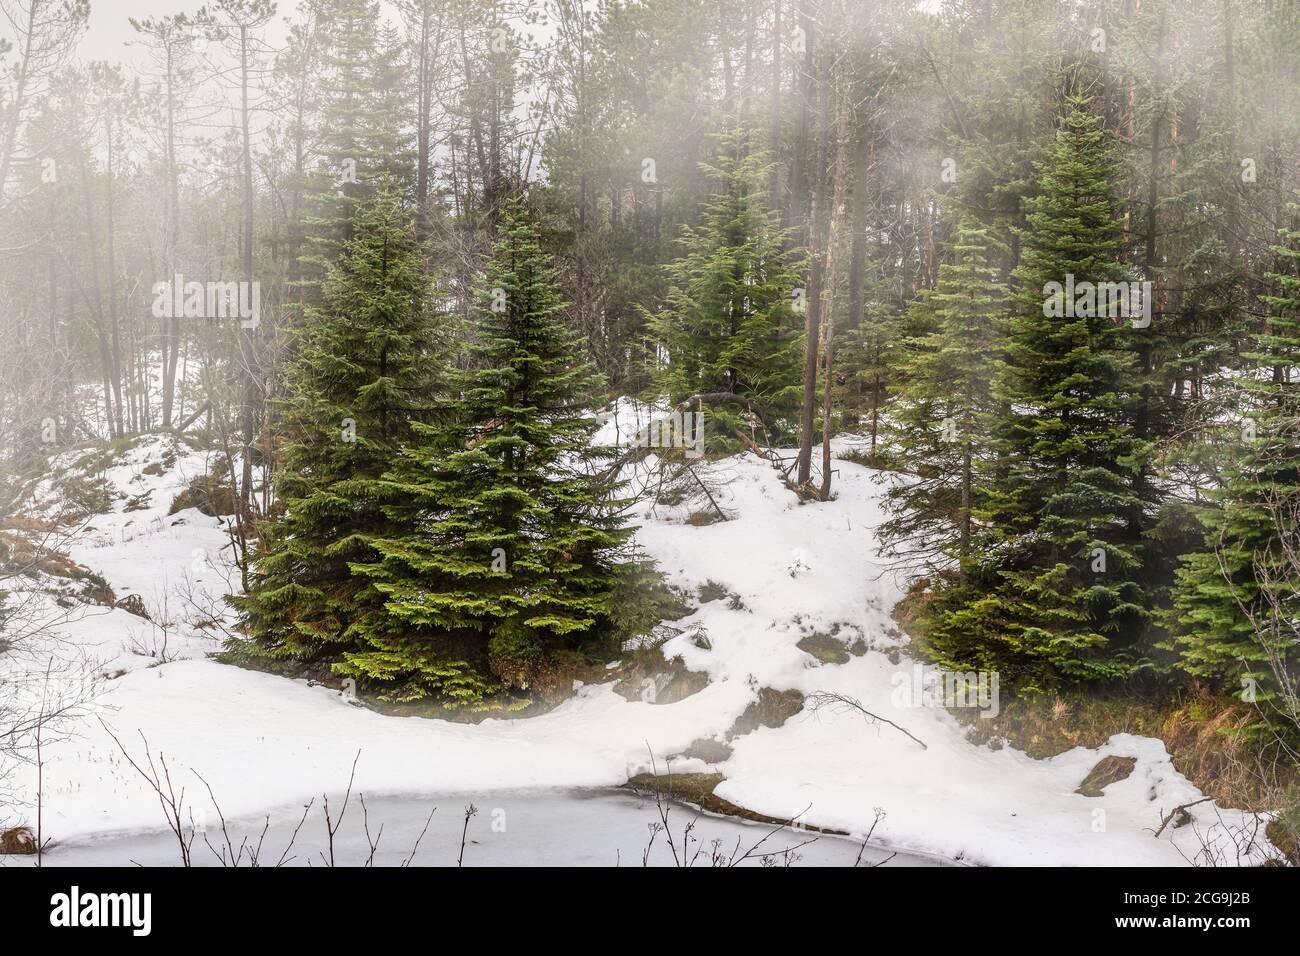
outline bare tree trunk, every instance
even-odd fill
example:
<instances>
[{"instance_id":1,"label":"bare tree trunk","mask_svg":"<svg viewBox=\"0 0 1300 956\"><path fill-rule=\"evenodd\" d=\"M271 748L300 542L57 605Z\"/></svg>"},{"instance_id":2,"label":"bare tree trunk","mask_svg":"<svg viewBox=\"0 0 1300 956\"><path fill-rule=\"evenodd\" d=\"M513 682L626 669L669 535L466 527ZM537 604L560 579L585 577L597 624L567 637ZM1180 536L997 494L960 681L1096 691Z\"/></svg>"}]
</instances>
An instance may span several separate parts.
<instances>
[{"instance_id":1,"label":"bare tree trunk","mask_svg":"<svg viewBox=\"0 0 1300 956\"><path fill-rule=\"evenodd\" d=\"M800 428L800 445L797 460L796 484L804 485L811 480L812 447L817 401L816 388L820 354L820 334L823 280L826 250L823 223L827 218L825 210L829 130L825 128L826 88L825 77L818 74L816 84L818 108L816 113L823 120L821 133L818 137L817 180L811 194L811 211L809 235L809 280L806 292L805 353ZM818 58L818 70L825 71L830 59L827 54Z\"/></svg>"},{"instance_id":2,"label":"bare tree trunk","mask_svg":"<svg viewBox=\"0 0 1300 956\"><path fill-rule=\"evenodd\" d=\"M431 42L433 13L430 0L421 4L418 43L417 183L416 194L417 210L416 227L417 237L421 242L429 237L429 214L431 126L431 113L433 94L433 76Z\"/></svg>"},{"instance_id":3,"label":"bare tree trunk","mask_svg":"<svg viewBox=\"0 0 1300 956\"><path fill-rule=\"evenodd\" d=\"M782 33L782 0L774 0L772 36L772 81L769 125L771 170L769 184L769 207L774 210L780 210L784 207L780 200L780 181L778 168L781 151L782 63L783 38Z\"/></svg>"},{"instance_id":4,"label":"bare tree trunk","mask_svg":"<svg viewBox=\"0 0 1300 956\"><path fill-rule=\"evenodd\" d=\"M77 165L82 193L87 249L87 263L91 290L85 295L91 320L95 329L104 391L105 423L112 438L121 437L117 423L120 418L114 404L113 383L115 379L109 336L103 317L95 214L89 174L85 157L79 154Z\"/></svg>"},{"instance_id":5,"label":"bare tree trunk","mask_svg":"<svg viewBox=\"0 0 1300 956\"><path fill-rule=\"evenodd\" d=\"M3 151L0 155L0 195L2 195L8 179L21 125L21 116L25 103L27 87L30 74L30 66L39 8L45 0L31 0L28 12L23 54L16 71L14 91L11 100L6 106L11 115L6 129Z\"/></svg>"},{"instance_id":6,"label":"bare tree trunk","mask_svg":"<svg viewBox=\"0 0 1300 956\"><path fill-rule=\"evenodd\" d=\"M169 46L166 56L166 146L169 212L169 239L168 262L172 276L177 273L179 262L180 209L179 196L179 177L175 139L175 102L176 66L174 53ZM171 427L174 391L176 387L176 372L179 354L180 318L174 315L164 321L163 344L162 427Z\"/></svg>"},{"instance_id":7,"label":"bare tree trunk","mask_svg":"<svg viewBox=\"0 0 1300 956\"><path fill-rule=\"evenodd\" d=\"M111 358L112 362L116 433L119 437L124 435L121 349L116 294L115 222L114 217L114 156L113 113L110 109L105 118L107 159L106 182L106 228L107 260L107 287Z\"/></svg>"},{"instance_id":8,"label":"bare tree trunk","mask_svg":"<svg viewBox=\"0 0 1300 956\"><path fill-rule=\"evenodd\" d=\"M843 214L848 145L847 113L849 96L841 75L836 84L836 123L835 127L836 155L833 177L833 197L826 256L826 277L824 285L825 305L823 322L825 335L824 384L822 422L822 474L820 497L829 501L832 483L830 442L832 430L834 372L833 368L835 321L834 301L838 277L837 271L838 263L836 254Z\"/></svg>"},{"instance_id":9,"label":"bare tree trunk","mask_svg":"<svg viewBox=\"0 0 1300 956\"><path fill-rule=\"evenodd\" d=\"M242 163L242 266L243 278L251 291L253 281L254 203L249 106L248 26L241 24L239 28L241 101ZM240 410L242 449L240 492L240 505L246 513L251 510L253 475L253 446L255 438L256 406L258 402L258 378L256 370L256 329L245 326L241 328L240 343L242 366L242 400Z\"/></svg>"}]
</instances>

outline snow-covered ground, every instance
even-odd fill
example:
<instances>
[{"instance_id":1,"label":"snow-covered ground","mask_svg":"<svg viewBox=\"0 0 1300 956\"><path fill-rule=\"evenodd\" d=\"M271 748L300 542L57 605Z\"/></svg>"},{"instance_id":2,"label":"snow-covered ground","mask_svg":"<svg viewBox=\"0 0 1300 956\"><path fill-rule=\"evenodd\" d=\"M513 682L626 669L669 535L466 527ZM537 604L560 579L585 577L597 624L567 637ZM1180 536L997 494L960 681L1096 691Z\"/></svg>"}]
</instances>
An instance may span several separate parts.
<instances>
[{"instance_id":1,"label":"snow-covered ground","mask_svg":"<svg viewBox=\"0 0 1300 956\"><path fill-rule=\"evenodd\" d=\"M717 795L760 813L865 835L882 809L873 843L977 864L1184 865L1205 835L1226 841L1220 823L1239 824L1243 815L1207 802L1192 808L1193 824L1152 836L1165 813L1202 796L1173 766L1160 740L1118 734L1099 750L1079 748L1049 760L972 745L948 711L899 699L914 669L889 613L906 583L887 573L874 548L885 476L847 461L837 461L836 500L801 506L768 464L751 455L696 466L719 488L718 504L733 518L700 527L686 522L686 509L641 506L637 539L675 585L697 594L702 585L719 586L726 596L701 602L661 651L711 678L704 690L670 705L626 700L609 683L580 686L571 700L540 717L469 724L376 714L329 688L223 665L206 658L220 643L220 595L237 583L221 521L191 509L167 515L173 497L204 469L204 455L183 448L161 475L154 473L172 442L156 435L142 440L104 476L123 495L70 548L73 559L103 576L119 597L138 593L153 619L169 621L167 632L126 611L90 607L59 626L70 645L85 649L103 678L92 716L43 755L45 835L63 842L163 825L157 800L123 758L98 717L139 757L161 751L199 819L209 805L196 772L210 785L227 817L256 818L344 788L358 751L355 788L369 797L458 793L485 804L493 793L529 788L609 788L648 768L651 750L660 765L700 737L722 737L763 688L846 694L924 743L852 711L807 708L782 725L736 737L732 756L715 767L684 758L673 761L674 771L715 769L726 775ZM1090 769L1106 754L1137 758L1133 773L1093 799L1074 792ZM831 635L855 651L844 664L823 663L795 645L812 634ZM30 803L35 769L18 770Z\"/></svg>"}]
</instances>

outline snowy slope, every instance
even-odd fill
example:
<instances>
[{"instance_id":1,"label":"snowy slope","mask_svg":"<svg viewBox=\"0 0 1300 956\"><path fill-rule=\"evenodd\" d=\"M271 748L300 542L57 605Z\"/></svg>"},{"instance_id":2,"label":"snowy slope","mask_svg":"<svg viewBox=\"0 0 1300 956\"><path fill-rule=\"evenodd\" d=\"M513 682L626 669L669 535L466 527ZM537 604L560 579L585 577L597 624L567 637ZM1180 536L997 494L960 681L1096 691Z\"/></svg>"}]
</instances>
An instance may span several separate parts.
<instances>
[{"instance_id":1,"label":"snowy slope","mask_svg":"<svg viewBox=\"0 0 1300 956\"><path fill-rule=\"evenodd\" d=\"M162 476L144 473L164 452L163 438L145 438L107 478L131 495L152 490L143 510L125 511L123 497L73 548L72 557L106 577L119 596L135 593L169 620L166 663L158 663L159 629L126 611L96 609L61 627L69 641L91 649L107 675L95 711L136 754L143 754L142 734L196 793L201 786L186 770L201 772L229 816L255 814L342 789L358 749L357 786L368 794L482 793L503 788L616 786L648 766L648 747L661 762L697 738L723 735L763 688L847 693L925 742L925 749L892 728L867 723L860 714L805 710L780 727L737 737L718 795L758 812L865 834L880 807L886 813L874 836L882 844L987 864L1183 864L1217 822L1240 823L1241 814L1206 803L1193 809L1194 825L1152 836L1164 813L1201 795L1173 769L1161 741L1118 734L1101 750L1078 749L1042 762L1008 748L996 751L968 744L956 719L940 708L894 706L895 683L913 664L899 655L889 612L905 585L885 572L873 546L885 475L840 461L834 502L801 506L766 463L748 455L701 466L722 489L719 503L734 520L693 527L682 510L640 508L638 540L675 584L692 591L709 582L724 587L728 598L704 602L678 626L701 625L709 641L673 637L662 650L711 677L707 688L675 704L628 702L606 685L586 686L551 713L524 720L488 720L478 725L374 714L327 688L223 665L206 659L221 635L210 623L217 596L234 582L220 520L190 510L167 516L171 499L204 465L201 453L183 451ZM55 839L161 825L157 804L95 719L84 721L78 737L54 746L45 765L45 829ZM1072 792L1099 758L1108 754L1137 757L1134 773L1093 799ZM835 634L848 645L861 638L867 651L843 664L822 664L795 644L812 633ZM676 770L704 769L703 763L682 759Z\"/></svg>"}]
</instances>

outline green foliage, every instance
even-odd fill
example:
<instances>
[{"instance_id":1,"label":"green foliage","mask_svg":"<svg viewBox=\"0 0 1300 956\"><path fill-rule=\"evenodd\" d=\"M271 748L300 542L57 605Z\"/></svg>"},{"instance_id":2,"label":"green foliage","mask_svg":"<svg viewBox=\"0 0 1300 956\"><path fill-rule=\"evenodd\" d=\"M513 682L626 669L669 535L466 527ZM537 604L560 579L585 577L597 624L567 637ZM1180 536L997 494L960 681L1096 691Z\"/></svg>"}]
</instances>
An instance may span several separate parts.
<instances>
[{"instance_id":1,"label":"green foliage","mask_svg":"<svg viewBox=\"0 0 1300 956\"><path fill-rule=\"evenodd\" d=\"M897 467L907 475L886 494L892 516L878 531L885 549L921 566L968 557L979 481L990 459L988 436L1005 408L992 393L1005 348L1005 292L995 280L988 230L968 221L963 224L953 250L953 262L941 266L936 289L922 295L914 310L925 318L914 323L924 331L906 340L898 366L901 392L892 410L897 434Z\"/></svg>"},{"instance_id":2,"label":"green foliage","mask_svg":"<svg viewBox=\"0 0 1300 956\"><path fill-rule=\"evenodd\" d=\"M1119 281L1127 278L1117 260L1123 243L1121 215L1116 198L1117 168L1108 137L1084 98L1066 100L1059 128L1036 165L1037 195L1029 202L1005 367L997 378L995 398L1006 410L994 433L995 470L975 514L982 528L956 586L936 600L928 637L933 651L946 665L997 668L1032 691L1068 681L1118 677L1132 672L1142 658L1137 644L1148 615L1143 578L1145 502L1141 475L1151 448L1135 434L1141 389L1126 321L1096 311L1063 309L1064 302L1045 303L1050 283Z\"/></svg>"},{"instance_id":3,"label":"green foliage","mask_svg":"<svg viewBox=\"0 0 1300 956\"><path fill-rule=\"evenodd\" d=\"M514 200L503 212L501 233L480 289L478 340L471 350L472 367L454 378L450 398L433 422L415 425L414 440L402 448L386 478L387 514L396 533L370 541L378 556L352 564L354 572L384 598L382 607L357 624L362 646L347 649L335 670L384 684L386 694L408 700L435 693L449 706L473 704L498 688L529 688L549 652L599 643L608 627L618 558L631 533L621 516L615 488L599 476L610 450L589 444L598 422L586 411L601 391L601 379L583 359L580 339L560 323L561 301L552 269L524 203Z\"/></svg>"},{"instance_id":4,"label":"green foliage","mask_svg":"<svg viewBox=\"0 0 1300 956\"><path fill-rule=\"evenodd\" d=\"M323 0L317 14L319 35L308 41L313 52L297 55L315 57L319 74L310 94L320 102L320 126L316 132L319 164L309 184L309 206L303 217L310 245L302 261L321 275L352 234L357 222L356 207L373 196L381 184L403 184L410 176L411 143L404 122L402 44L390 28L381 29L378 0ZM304 285L313 286L314 279L304 279Z\"/></svg>"},{"instance_id":5,"label":"green foliage","mask_svg":"<svg viewBox=\"0 0 1300 956\"><path fill-rule=\"evenodd\" d=\"M354 234L326 275L323 306L307 310L305 323L293 333L297 353L286 372L287 397L281 404L284 462L277 481L277 517L260 528L261 542L252 558L254 572L249 594L229 599L240 612L248 641L244 650L255 655L309 661L336 655L359 639L354 629L359 607L376 601L376 592L349 570L352 563L374 557L372 539L394 528L382 505L391 488L381 479L399 448L413 440L412 423L424 419L439 353L428 311L428 284L407 211L389 190L357 208Z\"/></svg>"},{"instance_id":6,"label":"green foliage","mask_svg":"<svg viewBox=\"0 0 1300 956\"><path fill-rule=\"evenodd\" d=\"M1180 666L1190 674L1219 679L1235 690L1253 680L1260 703L1274 701L1278 683L1270 661L1300 670L1292 623L1300 613L1295 546L1300 537L1300 397L1293 378L1300 361L1300 227L1280 229L1282 243L1273 248L1278 268L1267 276L1274 292L1264 297L1271 314L1246 357L1256 365L1252 374L1240 380L1235 393L1247 416L1236 440L1229 442L1224 486L1212 496L1215 505L1200 512L1205 531L1204 548L1186 557L1175 590L1174 645L1181 653ZM1293 221L1300 224L1300 205L1292 204Z\"/></svg>"},{"instance_id":7,"label":"green foliage","mask_svg":"<svg viewBox=\"0 0 1300 956\"><path fill-rule=\"evenodd\" d=\"M651 326L664 358L655 385L676 404L696 394L732 393L756 403L775 427L794 418L799 399L802 337L794 310L794 291L801 283L792 258L782 248L782 236L771 213L766 209L759 184L765 180L768 168L754 155L738 156L744 149L739 139L725 141L717 167L707 167L718 187L705 206L699 227L685 227L679 243L683 253L666 267L669 283L665 309L653 317ZM725 405L713 404L710 409L724 420L725 426L738 426L739 418ZM709 437L715 444L727 429L723 427Z\"/></svg>"}]
</instances>

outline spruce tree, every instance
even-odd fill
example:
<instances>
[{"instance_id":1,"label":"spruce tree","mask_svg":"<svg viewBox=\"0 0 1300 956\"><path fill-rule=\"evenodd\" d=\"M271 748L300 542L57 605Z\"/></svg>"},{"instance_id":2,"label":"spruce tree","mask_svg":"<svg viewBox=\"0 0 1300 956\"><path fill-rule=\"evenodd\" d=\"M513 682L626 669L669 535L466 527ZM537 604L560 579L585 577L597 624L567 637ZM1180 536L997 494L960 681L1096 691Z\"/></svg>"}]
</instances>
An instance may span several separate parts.
<instances>
[{"instance_id":1,"label":"spruce tree","mask_svg":"<svg viewBox=\"0 0 1300 956\"><path fill-rule=\"evenodd\" d=\"M584 358L580 336L564 327L556 276L523 200L514 200L505 208L496 245L479 295L477 341L470 349L470 367L453 382L452 397L435 422L415 425L416 440L405 448L388 476L395 503L387 509L397 533L372 542L379 556L354 567L386 599L381 612L367 615L361 627L365 646L347 652L335 669L377 686L388 697L408 700L436 694L449 707L473 704L500 688L528 688L544 677L555 650L588 648L606 634L621 552L632 531L624 527L614 487L601 479L600 465L610 452L589 443L599 422L587 411L601 398L602 380Z\"/></svg>"},{"instance_id":2,"label":"spruce tree","mask_svg":"<svg viewBox=\"0 0 1300 956\"><path fill-rule=\"evenodd\" d=\"M783 248L782 235L763 199L763 185L769 173L760 158L750 155L740 159L741 141L733 138L724 143L718 165L703 167L715 182L715 191L704 207L699 227L685 226L679 244L683 253L664 268L669 282L665 309L652 318L652 331L666 360L654 384L675 404L695 394L734 393L759 405L775 428L794 415L799 402L801 334L793 295L801 280L790 256ZM734 405L716 404L710 406L725 424L710 437L713 443L739 422Z\"/></svg>"},{"instance_id":3,"label":"spruce tree","mask_svg":"<svg viewBox=\"0 0 1300 956\"><path fill-rule=\"evenodd\" d=\"M1175 646L1181 653L1180 667L1193 675L1227 680L1234 690L1252 686L1261 703L1273 698L1277 683L1268 662L1271 656L1294 667L1300 666L1300 652L1286 646L1289 633L1275 634L1261 624L1271 620L1274 602L1293 621L1300 613L1295 570L1285 550L1296 543L1296 510L1300 505L1300 390L1295 379L1300 363L1300 205L1292 203L1292 227L1279 230L1283 242L1273 247L1277 270L1266 274L1274 293L1263 298L1271 310L1265 327L1244 356L1256 366L1252 374L1239 380L1237 395L1246 417L1240 440L1231 443L1223 488L1213 495L1219 506L1205 510L1201 516L1205 529L1204 549L1186 557L1175 590Z\"/></svg>"},{"instance_id":4,"label":"spruce tree","mask_svg":"<svg viewBox=\"0 0 1300 956\"><path fill-rule=\"evenodd\" d=\"M1002 407L996 401L991 387L1000 366L1005 334L1005 292L998 283L990 261L992 250L988 230L971 221L962 222L953 251L953 262L941 265L936 288L923 295L918 310L925 313L928 331L906 342L898 374L900 390L893 415L898 436L897 467L908 476L889 490L887 498L892 516L878 531L883 545L904 560L927 565L942 564L969 556L977 486L989 454L989 438L995 415Z\"/></svg>"},{"instance_id":5,"label":"spruce tree","mask_svg":"<svg viewBox=\"0 0 1300 956\"><path fill-rule=\"evenodd\" d=\"M1141 383L1136 367L1128 319L1111 315L1081 294L1073 304L1063 301L1066 282L1114 282L1128 279L1118 261L1124 240L1121 211L1116 199L1117 167L1107 134L1083 97L1067 97L1057 131L1035 166L1037 191L1030 200L1010 324L1007 362L997 381L996 399L1007 409L995 432L993 475L976 516L982 528L959 577L943 588L934 603L927 641L944 664L1002 671L1004 678L1034 691L1068 681L1122 676L1132 672L1142 653L1130 647L1142 632L1147 615L1142 573L1144 515L1142 468L1151 449L1135 435Z\"/></svg>"},{"instance_id":6,"label":"spruce tree","mask_svg":"<svg viewBox=\"0 0 1300 956\"><path fill-rule=\"evenodd\" d=\"M309 245L301 260L307 277L302 280L306 299L316 298L315 281L351 236L356 222L355 206L373 196L381 183L403 183L409 176L411 141L403 114L403 75L397 58L403 53L399 38L389 29L380 29L380 6L377 0L318 0L317 21L320 25L318 83L315 95L321 101L314 153L319 158L303 220Z\"/></svg>"},{"instance_id":7,"label":"spruce tree","mask_svg":"<svg viewBox=\"0 0 1300 956\"><path fill-rule=\"evenodd\" d=\"M367 580L352 573L350 563L374 558L371 537L392 533L393 524L382 508L389 489L380 481L401 447L412 439L411 423L427 414L436 341L428 312L428 287L409 214L390 189L384 189L373 199L357 206L354 234L326 275L323 306L307 308L304 324L292 332L297 353L286 371L287 398L282 403L282 433L286 437L276 488L276 517L260 528L260 543L252 559L255 571L249 594L230 598L240 612L247 639L233 645L257 656L313 661L334 659L357 640L353 628L359 608L376 597Z\"/></svg>"}]
</instances>

